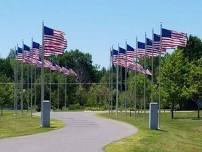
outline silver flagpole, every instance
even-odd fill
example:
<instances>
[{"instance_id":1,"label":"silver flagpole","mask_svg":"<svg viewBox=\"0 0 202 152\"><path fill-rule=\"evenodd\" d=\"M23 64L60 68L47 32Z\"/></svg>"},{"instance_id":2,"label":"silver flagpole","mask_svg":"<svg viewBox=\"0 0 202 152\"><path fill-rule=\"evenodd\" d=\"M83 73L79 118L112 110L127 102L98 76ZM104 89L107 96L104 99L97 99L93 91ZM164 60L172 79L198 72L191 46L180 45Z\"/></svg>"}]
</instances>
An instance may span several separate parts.
<instances>
[{"instance_id":1,"label":"silver flagpole","mask_svg":"<svg viewBox=\"0 0 202 152\"><path fill-rule=\"evenodd\" d=\"M123 69L121 65L120 68L120 82L119 80L120 88L120 93L122 93L122 73ZM120 111L122 112L123 105L121 100L123 99L120 99Z\"/></svg>"},{"instance_id":2,"label":"silver flagpole","mask_svg":"<svg viewBox=\"0 0 202 152\"><path fill-rule=\"evenodd\" d=\"M59 99L60 101L59 96L59 90L60 92L59 86L60 80L59 82L60 76L58 73L58 111L59 109L60 102ZM59 65L59 59L58 61L58 67ZM58 56L57 57L58 59Z\"/></svg>"},{"instance_id":3,"label":"silver flagpole","mask_svg":"<svg viewBox=\"0 0 202 152\"><path fill-rule=\"evenodd\" d=\"M14 105L15 115L17 115L17 59L16 46L15 49L14 48L16 55L15 59L14 72L14 86L13 84L14 90Z\"/></svg>"},{"instance_id":4,"label":"silver flagpole","mask_svg":"<svg viewBox=\"0 0 202 152\"><path fill-rule=\"evenodd\" d=\"M119 81L118 75L119 73L119 67L117 63L116 66L116 116L118 116L118 102L119 98L118 100L119 89L118 91L119 87L118 88L119 83L118 85Z\"/></svg>"},{"instance_id":5,"label":"silver flagpole","mask_svg":"<svg viewBox=\"0 0 202 152\"><path fill-rule=\"evenodd\" d=\"M162 22L160 25L160 48L159 63L159 108L158 123L158 127L160 130L160 118L161 108L160 110L161 106L161 58L162 44Z\"/></svg>"},{"instance_id":6,"label":"silver flagpole","mask_svg":"<svg viewBox=\"0 0 202 152\"><path fill-rule=\"evenodd\" d=\"M109 95L108 108L109 116L110 114L110 110L111 100L110 96L111 86L111 78L110 74L112 73L110 73L111 69L110 71L111 65L111 48L109 50L110 54L110 58L109 62L110 60L109 65Z\"/></svg>"},{"instance_id":7,"label":"silver flagpole","mask_svg":"<svg viewBox=\"0 0 202 152\"><path fill-rule=\"evenodd\" d=\"M127 117L127 94L126 96L127 90L127 74L128 70L127 65L127 41L125 42L126 52L126 56L125 65L126 63L125 72L125 113Z\"/></svg>"},{"instance_id":8,"label":"silver flagpole","mask_svg":"<svg viewBox=\"0 0 202 152\"><path fill-rule=\"evenodd\" d=\"M13 73L14 71L14 82L12 83L13 85L12 84L13 90L13 111L15 116L15 110L16 96L16 59L15 62L13 69L14 67ZM14 47L14 49L16 55L16 50Z\"/></svg>"},{"instance_id":9,"label":"silver flagpole","mask_svg":"<svg viewBox=\"0 0 202 152\"><path fill-rule=\"evenodd\" d=\"M58 111L60 108L60 91L59 93L60 89L60 87L59 89L60 85L60 79L59 81L60 77L58 74Z\"/></svg>"},{"instance_id":10,"label":"silver flagpole","mask_svg":"<svg viewBox=\"0 0 202 152\"><path fill-rule=\"evenodd\" d=\"M30 81L31 85L30 88L31 86L31 105L30 103L31 107L31 118L32 116L32 112L33 98L32 90L33 84L33 68L31 64L31 83ZM32 39L32 51L31 49L32 56L33 58L33 37Z\"/></svg>"},{"instance_id":11,"label":"silver flagpole","mask_svg":"<svg viewBox=\"0 0 202 152\"><path fill-rule=\"evenodd\" d=\"M52 90L51 85L52 81L52 77L51 73L52 75L51 70L50 68L50 77L49 78L50 84L49 88L50 86L50 91L49 96L50 104L52 99L51 98L51 92ZM52 63L51 57L50 60Z\"/></svg>"},{"instance_id":12,"label":"silver flagpole","mask_svg":"<svg viewBox=\"0 0 202 152\"><path fill-rule=\"evenodd\" d=\"M145 114L146 102L146 71L144 74L144 112ZM146 47L147 49L146 41L146 37L147 37L145 32L145 45L144 58L144 71L146 68Z\"/></svg>"},{"instance_id":13,"label":"silver flagpole","mask_svg":"<svg viewBox=\"0 0 202 152\"><path fill-rule=\"evenodd\" d=\"M20 89L20 85L21 87L19 80L20 82L19 75L19 62L17 61L16 65L17 69L17 73L16 71L17 77L17 91L16 96L17 94L17 98L16 105L17 103L16 108L17 111L18 109L18 105L19 97L20 93L19 95ZM17 45L17 50L18 48L18 43Z\"/></svg>"},{"instance_id":14,"label":"silver flagpole","mask_svg":"<svg viewBox=\"0 0 202 152\"><path fill-rule=\"evenodd\" d=\"M116 65L116 116L118 116L118 77L119 67L120 66Z\"/></svg>"},{"instance_id":15,"label":"silver flagpole","mask_svg":"<svg viewBox=\"0 0 202 152\"><path fill-rule=\"evenodd\" d=\"M24 52L24 41L23 43L22 52L22 56L21 69L21 113L23 113L23 90L24 92L23 87L23 66Z\"/></svg>"},{"instance_id":16,"label":"silver flagpole","mask_svg":"<svg viewBox=\"0 0 202 152\"><path fill-rule=\"evenodd\" d=\"M18 102L19 98L18 100L19 96L18 98L19 93L19 89L18 76L18 61L16 56L16 108L15 106L16 110L16 114L17 114L18 106ZM18 44L17 47L14 49L17 50L18 48Z\"/></svg>"},{"instance_id":17,"label":"silver flagpole","mask_svg":"<svg viewBox=\"0 0 202 152\"><path fill-rule=\"evenodd\" d=\"M44 22L42 22L42 42L41 57L41 63L42 61L41 70L41 126L44 127L43 124L44 126L43 121L43 109L44 111L43 107L44 95Z\"/></svg>"},{"instance_id":18,"label":"silver flagpole","mask_svg":"<svg viewBox=\"0 0 202 152\"><path fill-rule=\"evenodd\" d=\"M137 103L137 58L138 44L138 40L136 36L136 52L135 63L136 67L135 74L135 103L134 103L135 117L136 117Z\"/></svg>"},{"instance_id":19,"label":"silver flagpole","mask_svg":"<svg viewBox=\"0 0 202 152\"><path fill-rule=\"evenodd\" d=\"M154 58L153 60L154 53L153 55L154 49L154 31L152 28L152 41L153 39L152 44L152 87L154 83L154 76L153 78L154 71L153 73L154 67L153 66L153 62ZM153 102L153 90L152 88L151 97L151 102Z\"/></svg>"},{"instance_id":20,"label":"silver flagpole","mask_svg":"<svg viewBox=\"0 0 202 152\"><path fill-rule=\"evenodd\" d=\"M67 108L67 85L66 82L67 84L66 76L67 75L64 75L65 83L65 111ZM66 69L67 62L65 60L65 67Z\"/></svg>"},{"instance_id":21,"label":"silver flagpole","mask_svg":"<svg viewBox=\"0 0 202 152\"><path fill-rule=\"evenodd\" d=\"M50 72L50 78L49 76L50 81L49 79L50 83L50 87L49 85L50 89L49 97L50 99L49 98L51 104L52 99L51 98L51 93L52 87L51 89L52 77L51 73L52 75L51 70L51 68L49 72Z\"/></svg>"},{"instance_id":22,"label":"silver flagpole","mask_svg":"<svg viewBox=\"0 0 202 152\"><path fill-rule=\"evenodd\" d=\"M66 82L67 84L66 80L67 82L66 76L64 76L65 80L65 111L67 108L67 85Z\"/></svg>"},{"instance_id":23,"label":"silver flagpole","mask_svg":"<svg viewBox=\"0 0 202 152\"><path fill-rule=\"evenodd\" d=\"M27 92L26 90L27 94L27 112L29 109L29 82L30 84L29 79L29 73L30 75L29 70L29 65L27 65Z\"/></svg>"},{"instance_id":24,"label":"silver flagpole","mask_svg":"<svg viewBox=\"0 0 202 152\"><path fill-rule=\"evenodd\" d=\"M35 109L36 111L36 104L37 96L36 91L37 91L36 87L37 89L36 85L37 87L36 80L36 73L37 67L34 68L35 72L34 85L35 89L34 87L35 91L34 89L35 96L34 94L35 98L33 99L35 99L34 103Z\"/></svg>"},{"instance_id":25,"label":"silver flagpole","mask_svg":"<svg viewBox=\"0 0 202 152\"><path fill-rule=\"evenodd\" d=\"M110 73L111 85L110 83L111 87L110 85L111 92L110 94L111 100L111 113L113 109L113 63L112 62L113 58L113 54L109 55L111 56L110 59L110 66L111 68ZM111 49L113 52L113 47Z\"/></svg>"},{"instance_id":26,"label":"silver flagpole","mask_svg":"<svg viewBox=\"0 0 202 152\"><path fill-rule=\"evenodd\" d=\"M19 86L18 79L18 75L19 65L17 60L16 65L16 83L17 81L16 88L16 114L18 110L19 93ZM18 47L17 48L18 50Z\"/></svg>"},{"instance_id":27,"label":"silver flagpole","mask_svg":"<svg viewBox=\"0 0 202 152\"><path fill-rule=\"evenodd\" d=\"M31 82L30 83L31 87L30 85L31 90L30 88L31 92L31 102L30 100L31 104L30 102L31 113L31 117L32 115L32 109L33 101L32 88L33 84L32 86L33 81L32 83L33 75L33 69L31 64Z\"/></svg>"}]
</instances>

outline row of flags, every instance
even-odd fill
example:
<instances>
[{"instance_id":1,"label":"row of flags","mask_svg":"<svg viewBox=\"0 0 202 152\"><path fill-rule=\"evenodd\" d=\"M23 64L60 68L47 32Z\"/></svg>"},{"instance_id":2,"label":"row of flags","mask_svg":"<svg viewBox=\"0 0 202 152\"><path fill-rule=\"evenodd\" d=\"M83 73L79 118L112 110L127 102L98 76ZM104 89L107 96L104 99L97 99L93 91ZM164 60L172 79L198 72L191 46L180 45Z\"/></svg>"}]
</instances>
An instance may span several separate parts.
<instances>
[{"instance_id":1,"label":"row of flags","mask_svg":"<svg viewBox=\"0 0 202 152\"><path fill-rule=\"evenodd\" d=\"M161 28L161 35L152 32L152 39L148 38L145 34L145 42L141 42L136 40L136 49L126 43L126 48L118 47L118 50L112 48L111 53L112 60L112 64L121 66L130 69L130 70L139 72L144 74L151 75L151 73L148 69L144 69L141 65L133 61L146 57L151 57L166 53L166 49L174 49L178 47L186 47L187 41L187 35L186 33L178 32L172 30L164 29L166 28Z\"/></svg>"},{"instance_id":2,"label":"row of flags","mask_svg":"<svg viewBox=\"0 0 202 152\"><path fill-rule=\"evenodd\" d=\"M39 44L39 43L32 41L32 48L25 44L24 43L22 47L17 47L16 52L16 60L26 64L30 64L40 68L42 65L41 57L42 49L44 50L44 57L49 57L53 55L62 55L67 47L67 41L64 36L65 36L65 33L61 31L49 28L50 27L43 26L43 38L42 45ZM46 59L44 61L44 68L46 68L52 71L63 73L65 76L70 75L77 76L77 75L73 70L69 68L61 67L57 64L53 63L50 61Z\"/></svg>"}]
</instances>

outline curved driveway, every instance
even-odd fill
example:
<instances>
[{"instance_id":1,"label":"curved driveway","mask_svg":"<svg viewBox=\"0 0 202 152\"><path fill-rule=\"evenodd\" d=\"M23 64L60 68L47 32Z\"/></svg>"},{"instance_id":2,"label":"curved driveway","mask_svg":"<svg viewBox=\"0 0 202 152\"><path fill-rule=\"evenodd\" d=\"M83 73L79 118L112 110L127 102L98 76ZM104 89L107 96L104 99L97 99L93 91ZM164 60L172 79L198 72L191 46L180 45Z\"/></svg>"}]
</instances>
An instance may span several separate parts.
<instances>
[{"instance_id":1,"label":"curved driveway","mask_svg":"<svg viewBox=\"0 0 202 152\"><path fill-rule=\"evenodd\" d=\"M39 134L27 136L4 139L0 139L0 151L5 152L103 152L103 147L108 144L112 142L133 134L138 130L130 125L121 122L100 118L95 116L95 113L91 112L58 112L56 113L51 113L52 117L59 119L64 121L66 126L62 129L46 133Z\"/></svg>"}]
</instances>

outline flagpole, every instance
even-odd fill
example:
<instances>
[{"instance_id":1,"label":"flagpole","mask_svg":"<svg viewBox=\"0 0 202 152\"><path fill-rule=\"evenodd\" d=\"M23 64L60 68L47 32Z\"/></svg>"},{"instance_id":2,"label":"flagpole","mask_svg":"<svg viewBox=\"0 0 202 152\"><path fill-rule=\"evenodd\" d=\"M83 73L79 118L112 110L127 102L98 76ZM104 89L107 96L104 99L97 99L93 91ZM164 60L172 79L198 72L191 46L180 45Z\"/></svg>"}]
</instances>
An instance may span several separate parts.
<instances>
[{"instance_id":1,"label":"flagpole","mask_svg":"<svg viewBox=\"0 0 202 152\"><path fill-rule=\"evenodd\" d=\"M110 64L111 68L110 72L111 86L110 85L111 93L110 95L111 99L111 113L113 109L113 61L112 63L113 58L113 54L109 55L111 56L110 59ZM113 51L113 47L111 47L112 52Z\"/></svg>"},{"instance_id":2,"label":"flagpole","mask_svg":"<svg viewBox=\"0 0 202 152\"><path fill-rule=\"evenodd\" d=\"M51 95L52 87L51 89L52 78L51 67L49 72L50 72L49 82L50 80L50 89L49 96L50 104L52 99L51 100ZM51 63L52 61L51 56L50 58Z\"/></svg>"},{"instance_id":3,"label":"flagpole","mask_svg":"<svg viewBox=\"0 0 202 152\"><path fill-rule=\"evenodd\" d=\"M110 58L109 62L110 60L109 65L109 104L108 102L109 105L108 106L109 110L108 108L109 114L110 116L110 109L111 105L110 107L111 103L111 95L110 97L111 93L111 74L110 76L111 72L111 48L109 50L110 54Z\"/></svg>"},{"instance_id":4,"label":"flagpole","mask_svg":"<svg viewBox=\"0 0 202 152\"><path fill-rule=\"evenodd\" d=\"M32 104L33 100L32 90L33 84L32 85L33 81L32 83L33 80L33 68L31 64L31 105L30 103L31 107L31 118L32 116L32 106L33 102ZM32 56L33 58L33 37L32 39L32 51L31 49Z\"/></svg>"},{"instance_id":5,"label":"flagpole","mask_svg":"<svg viewBox=\"0 0 202 152\"><path fill-rule=\"evenodd\" d=\"M24 53L24 40L23 43L22 52L22 56L21 69L21 92L22 90L21 95L21 113L23 113L23 90L24 92L23 87L23 67Z\"/></svg>"},{"instance_id":6,"label":"flagpole","mask_svg":"<svg viewBox=\"0 0 202 152\"><path fill-rule=\"evenodd\" d=\"M146 102L146 71L144 74L144 112L145 114ZM147 46L146 43L147 45L146 39L147 35L146 37L146 32L145 35L145 45L144 58L144 71L146 68L146 50Z\"/></svg>"},{"instance_id":7,"label":"flagpole","mask_svg":"<svg viewBox=\"0 0 202 152\"><path fill-rule=\"evenodd\" d=\"M17 77L16 75L17 79L17 91L16 96L17 94L16 98L17 96L16 103L16 110L18 113L18 108L19 96L19 92L20 88L19 84L20 86L19 77L19 62L17 61L16 65L17 67L17 72L16 73ZM18 47L17 46L17 48L18 48Z\"/></svg>"},{"instance_id":8,"label":"flagpole","mask_svg":"<svg viewBox=\"0 0 202 152\"><path fill-rule=\"evenodd\" d=\"M127 95L126 97L127 89L127 74L128 70L127 61L127 41L125 42L126 52L126 58L125 65L126 63L125 72L125 113L127 117Z\"/></svg>"},{"instance_id":9,"label":"flagpole","mask_svg":"<svg viewBox=\"0 0 202 152\"><path fill-rule=\"evenodd\" d=\"M122 75L123 69L121 65L120 67L120 93L122 93L122 82L123 80ZM121 109L120 109L122 113L122 102L121 100L120 102L121 106L120 107Z\"/></svg>"},{"instance_id":10,"label":"flagpole","mask_svg":"<svg viewBox=\"0 0 202 152\"><path fill-rule=\"evenodd\" d=\"M32 117L32 112L33 98L32 91L33 83L33 79L32 74L33 76L33 69L31 65L31 115Z\"/></svg>"},{"instance_id":11,"label":"flagpole","mask_svg":"<svg viewBox=\"0 0 202 152\"><path fill-rule=\"evenodd\" d=\"M29 73L30 75L29 70L29 65L27 63L27 92L26 90L27 94L27 112L29 109L29 82L30 84L29 79Z\"/></svg>"},{"instance_id":12,"label":"flagpole","mask_svg":"<svg viewBox=\"0 0 202 152\"><path fill-rule=\"evenodd\" d=\"M118 93L119 89L118 91L119 88L118 86L119 78L118 80L119 67L117 63L116 65L116 117L118 117L118 97L119 91ZM118 46L119 48L119 45Z\"/></svg>"},{"instance_id":13,"label":"flagpole","mask_svg":"<svg viewBox=\"0 0 202 152\"><path fill-rule=\"evenodd\" d=\"M35 89L34 87L35 90L34 93L35 93L34 97L35 96L34 100L35 99L34 103L35 109L36 111L36 105L37 93L36 95L37 88L36 90L37 86L36 79L36 75L37 67L33 68L35 69L35 73L34 84Z\"/></svg>"},{"instance_id":14,"label":"flagpole","mask_svg":"<svg viewBox=\"0 0 202 152\"><path fill-rule=\"evenodd\" d=\"M119 95L118 90L118 77L119 67L120 66L116 65L116 116L118 116L118 93Z\"/></svg>"},{"instance_id":15,"label":"flagpole","mask_svg":"<svg viewBox=\"0 0 202 152\"><path fill-rule=\"evenodd\" d=\"M26 90L27 94L27 111L29 111L29 82L30 84L29 79L29 73L30 75L29 70L29 65L27 65L27 92Z\"/></svg>"},{"instance_id":16,"label":"flagpole","mask_svg":"<svg viewBox=\"0 0 202 152\"><path fill-rule=\"evenodd\" d=\"M33 102L32 104L33 100L32 89L32 85L33 81L32 83L33 75L33 69L31 64L31 75L30 86L31 90L30 88L31 92L31 95L30 93L31 97L31 102L30 100L31 104L30 102L31 114L31 118L32 116L32 108Z\"/></svg>"},{"instance_id":17,"label":"flagpole","mask_svg":"<svg viewBox=\"0 0 202 152\"><path fill-rule=\"evenodd\" d=\"M60 105L59 96L59 84L60 80L59 82L60 77L58 73L58 111L59 109L59 103ZM59 67L59 60L57 55L58 65Z\"/></svg>"},{"instance_id":18,"label":"flagpole","mask_svg":"<svg viewBox=\"0 0 202 152\"><path fill-rule=\"evenodd\" d=\"M44 22L42 22L42 43L41 58L41 63L42 61L41 70L41 123L42 127L44 127L43 124L43 108L44 94Z\"/></svg>"},{"instance_id":19,"label":"flagpole","mask_svg":"<svg viewBox=\"0 0 202 152\"><path fill-rule=\"evenodd\" d=\"M161 109L160 111L161 106L160 108L161 104L161 83L160 85L161 81L161 58L162 44L162 22L160 25L160 48L159 63L159 108L158 123L158 127L160 130L160 117Z\"/></svg>"},{"instance_id":20,"label":"flagpole","mask_svg":"<svg viewBox=\"0 0 202 152\"><path fill-rule=\"evenodd\" d=\"M18 108L19 94L19 89L18 76L19 65L18 64L18 60L16 60L16 84L17 82L16 87L16 113L17 115ZM17 48L18 50L18 47Z\"/></svg>"},{"instance_id":21,"label":"flagpole","mask_svg":"<svg viewBox=\"0 0 202 152\"><path fill-rule=\"evenodd\" d=\"M134 106L136 106L134 108L135 112L135 116L136 118L136 113L137 99L137 58L138 44L138 39L136 36L136 52L135 63L136 67L135 72L135 102Z\"/></svg>"},{"instance_id":22,"label":"flagpole","mask_svg":"<svg viewBox=\"0 0 202 152\"><path fill-rule=\"evenodd\" d=\"M154 58L153 60L154 53L153 55L154 49L154 29L152 29L152 41L153 39L152 44L152 87L153 89L154 80L154 76L153 78L154 70L153 72L154 68L153 63ZM151 102L153 102L153 90L152 88L151 97Z\"/></svg>"},{"instance_id":23,"label":"flagpole","mask_svg":"<svg viewBox=\"0 0 202 152\"><path fill-rule=\"evenodd\" d=\"M66 83L67 78L66 80L66 74L64 78L65 78L65 111L67 108L67 83L66 85L67 81Z\"/></svg>"},{"instance_id":24,"label":"flagpole","mask_svg":"<svg viewBox=\"0 0 202 152\"><path fill-rule=\"evenodd\" d=\"M67 83L66 85L67 81L66 75L64 75L65 81L65 111L67 107ZM65 66L67 69L67 65L66 67L67 63L65 59Z\"/></svg>"},{"instance_id":25,"label":"flagpole","mask_svg":"<svg viewBox=\"0 0 202 152\"><path fill-rule=\"evenodd\" d=\"M17 115L18 108L19 94L19 89L18 76L18 72L19 68L18 64L18 60L16 58L16 113ZM17 44L16 50L18 50L18 46Z\"/></svg>"},{"instance_id":26,"label":"flagpole","mask_svg":"<svg viewBox=\"0 0 202 152\"><path fill-rule=\"evenodd\" d=\"M16 98L17 94L17 58L16 60L17 57L16 48L15 46L15 50L14 48L16 56L15 59L14 72L14 86L13 84L14 90L14 105L15 115L17 115L17 107L16 109L17 105L17 96Z\"/></svg>"}]
</instances>

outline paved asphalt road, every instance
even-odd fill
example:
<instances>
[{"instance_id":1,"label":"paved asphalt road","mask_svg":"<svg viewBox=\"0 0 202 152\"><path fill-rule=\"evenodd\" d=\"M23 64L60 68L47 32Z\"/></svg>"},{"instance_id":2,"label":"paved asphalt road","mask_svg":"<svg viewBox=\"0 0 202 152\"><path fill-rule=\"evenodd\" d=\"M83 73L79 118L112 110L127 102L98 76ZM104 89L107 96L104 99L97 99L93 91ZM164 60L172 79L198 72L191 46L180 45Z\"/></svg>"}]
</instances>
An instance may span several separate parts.
<instances>
[{"instance_id":1,"label":"paved asphalt road","mask_svg":"<svg viewBox=\"0 0 202 152\"><path fill-rule=\"evenodd\" d=\"M121 122L100 118L95 116L95 113L91 112L58 112L56 113L51 113L52 117L59 119L64 121L66 126L62 129L46 133L39 134L27 136L10 138L6 139L0 139L0 152L103 152L103 147L108 144L112 142L133 134L138 131L137 129L127 124Z\"/></svg>"}]
</instances>

